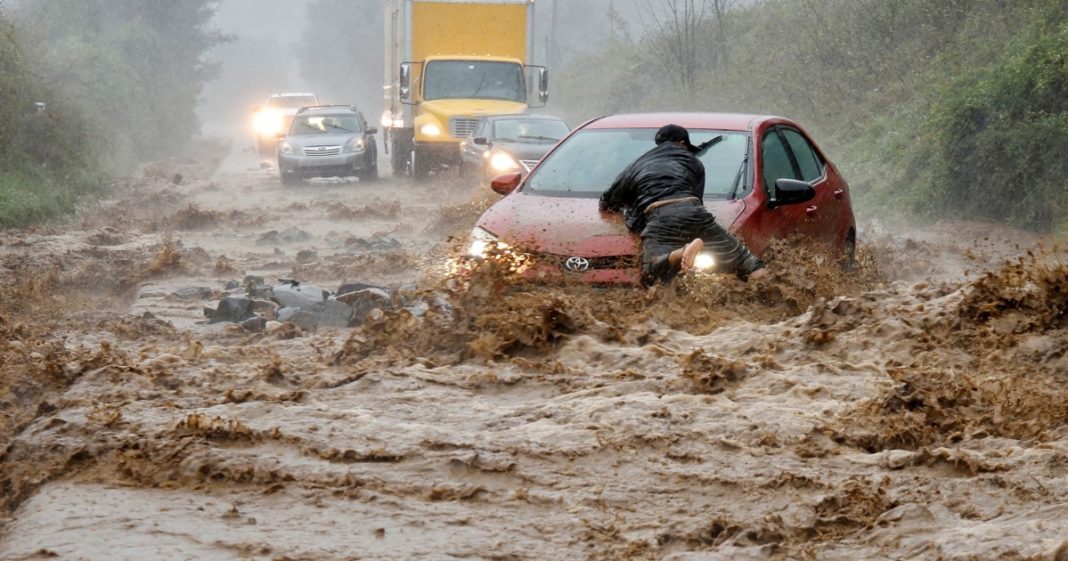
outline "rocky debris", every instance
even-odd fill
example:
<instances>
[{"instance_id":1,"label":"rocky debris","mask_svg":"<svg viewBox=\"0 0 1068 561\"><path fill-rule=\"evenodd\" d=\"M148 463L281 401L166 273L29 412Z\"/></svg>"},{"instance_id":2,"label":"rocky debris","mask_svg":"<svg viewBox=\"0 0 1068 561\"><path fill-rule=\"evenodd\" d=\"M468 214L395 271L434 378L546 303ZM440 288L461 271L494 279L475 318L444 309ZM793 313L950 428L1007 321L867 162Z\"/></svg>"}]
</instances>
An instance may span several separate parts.
<instances>
[{"instance_id":1,"label":"rocky debris","mask_svg":"<svg viewBox=\"0 0 1068 561\"><path fill-rule=\"evenodd\" d=\"M268 320L263 317L258 315L255 315L238 324L245 330L256 333L265 331L267 326Z\"/></svg>"},{"instance_id":2,"label":"rocky debris","mask_svg":"<svg viewBox=\"0 0 1068 561\"><path fill-rule=\"evenodd\" d=\"M246 293L252 298L268 300L272 298L272 289L266 285L263 277L251 275L246 275L241 285Z\"/></svg>"},{"instance_id":3,"label":"rocky debris","mask_svg":"<svg viewBox=\"0 0 1068 561\"><path fill-rule=\"evenodd\" d=\"M210 298L213 292L211 288L200 286L181 288L173 293L174 296L180 299L187 300L205 300Z\"/></svg>"},{"instance_id":4,"label":"rocky debris","mask_svg":"<svg viewBox=\"0 0 1068 561\"><path fill-rule=\"evenodd\" d=\"M299 250L296 256L297 263L301 264L308 263L314 261L318 259L318 252L309 249Z\"/></svg>"},{"instance_id":5,"label":"rocky debris","mask_svg":"<svg viewBox=\"0 0 1068 561\"><path fill-rule=\"evenodd\" d=\"M366 288L361 290L340 294L336 296L336 300L351 306L354 313L354 317L361 322L368 312L374 309L390 308L391 302L391 297L389 293L379 288Z\"/></svg>"},{"instance_id":6,"label":"rocky debris","mask_svg":"<svg viewBox=\"0 0 1068 561\"><path fill-rule=\"evenodd\" d=\"M360 252L389 251L397 250L403 248L403 244L395 238L388 236L373 236L370 238L348 237L343 244L350 249Z\"/></svg>"},{"instance_id":7,"label":"rocky debris","mask_svg":"<svg viewBox=\"0 0 1068 561\"><path fill-rule=\"evenodd\" d=\"M281 231L273 230L264 233L259 236L256 243L262 245L277 245L307 242L313 238L311 234L303 230L293 227Z\"/></svg>"},{"instance_id":8,"label":"rocky debris","mask_svg":"<svg viewBox=\"0 0 1068 561\"><path fill-rule=\"evenodd\" d=\"M325 301L331 293L318 287L307 285L294 284L282 284L274 286L272 290L272 296L273 300L283 307L293 307L300 308L313 305Z\"/></svg>"},{"instance_id":9,"label":"rocky debris","mask_svg":"<svg viewBox=\"0 0 1068 561\"><path fill-rule=\"evenodd\" d=\"M234 296L230 296L221 300L209 319L209 323L216 323L225 322L240 323L254 316L250 311L252 300L248 298Z\"/></svg>"},{"instance_id":10,"label":"rocky debris","mask_svg":"<svg viewBox=\"0 0 1068 561\"><path fill-rule=\"evenodd\" d=\"M102 227L87 237L86 242L91 245L100 246L111 246L120 245L126 243L130 240L130 236L111 227Z\"/></svg>"},{"instance_id":11,"label":"rocky debris","mask_svg":"<svg viewBox=\"0 0 1068 561\"><path fill-rule=\"evenodd\" d=\"M261 316L267 320L273 320L277 317L277 313L279 309L279 305L275 302L270 300L253 299L249 307L249 311L254 314Z\"/></svg>"}]
</instances>

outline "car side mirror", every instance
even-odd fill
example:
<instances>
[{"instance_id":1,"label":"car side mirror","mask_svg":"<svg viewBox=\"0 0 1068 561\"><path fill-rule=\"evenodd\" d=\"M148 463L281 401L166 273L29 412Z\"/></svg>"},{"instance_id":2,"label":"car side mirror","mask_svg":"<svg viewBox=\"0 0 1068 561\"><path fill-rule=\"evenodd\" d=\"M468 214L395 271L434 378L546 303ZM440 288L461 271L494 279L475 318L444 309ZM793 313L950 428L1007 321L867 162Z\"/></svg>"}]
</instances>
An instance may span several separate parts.
<instances>
[{"instance_id":1,"label":"car side mirror","mask_svg":"<svg viewBox=\"0 0 1068 561\"><path fill-rule=\"evenodd\" d=\"M368 134L373 135L379 133L378 128L374 127L372 127L366 130L366 134Z\"/></svg>"},{"instance_id":2,"label":"car side mirror","mask_svg":"<svg viewBox=\"0 0 1068 561\"><path fill-rule=\"evenodd\" d=\"M511 172L495 177L491 182L491 189L501 195L507 195L513 192L519 185L522 175L520 172Z\"/></svg>"},{"instance_id":3,"label":"car side mirror","mask_svg":"<svg viewBox=\"0 0 1068 561\"><path fill-rule=\"evenodd\" d=\"M769 207L773 208L781 206L801 203L809 201L815 197L815 190L811 184L803 181L786 178L780 178L775 183L775 196L769 202Z\"/></svg>"},{"instance_id":4,"label":"car side mirror","mask_svg":"<svg viewBox=\"0 0 1068 561\"><path fill-rule=\"evenodd\" d=\"M483 146L487 146L490 144L487 138L483 137L477 137L472 140L473 144Z\"/></svg>"}]
</instances>

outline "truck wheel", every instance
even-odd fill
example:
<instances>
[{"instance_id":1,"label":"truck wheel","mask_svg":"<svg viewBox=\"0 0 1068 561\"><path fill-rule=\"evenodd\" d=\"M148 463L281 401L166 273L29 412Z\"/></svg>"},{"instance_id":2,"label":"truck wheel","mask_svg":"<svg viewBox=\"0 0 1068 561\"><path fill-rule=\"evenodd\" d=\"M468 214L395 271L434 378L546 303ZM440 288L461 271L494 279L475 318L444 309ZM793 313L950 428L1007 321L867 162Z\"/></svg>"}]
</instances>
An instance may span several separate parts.
<instances>
[{"instance_id":1,"label":"truck wheel","mask_svg":"<svg viewBox=\"0 0 1068 561\"><path fill-rule=\"evenodd\" d=\"M412 169L414 178L421 180L426 179L429 175L431 162L429 160L426 156L418 154L417 150L413 149L411 152Z\"/></svg>"}]
</instances>

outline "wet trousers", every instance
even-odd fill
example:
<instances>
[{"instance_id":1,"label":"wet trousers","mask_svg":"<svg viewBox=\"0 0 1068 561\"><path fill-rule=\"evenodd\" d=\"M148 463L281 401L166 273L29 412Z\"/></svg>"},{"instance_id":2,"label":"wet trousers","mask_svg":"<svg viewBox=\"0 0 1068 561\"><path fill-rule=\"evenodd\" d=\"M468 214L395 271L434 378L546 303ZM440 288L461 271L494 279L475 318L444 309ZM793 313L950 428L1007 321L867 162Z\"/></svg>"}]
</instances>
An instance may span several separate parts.
<instances>
[{"instance_id":1,"label":"wet trousers","mask_svg":"<svg viewBox=\"0 0 1068 561\"><path fill-rule=\"evenodd\" d=\"M642 242L641 263L641 281L643 286L647 287L660 283L668 283L678 275L681 267L670 263L668 257L671 252L681 248L696 238L702 239L706 245L704 251L710 252L715 258L715 272L732 272L744 280L751 273L763 267L764 263L747 249L744 244L716 223L715 218L700 203L678 203L655 208L649 213L646 225L640 234Z\"/></svg>"}]
</instances>

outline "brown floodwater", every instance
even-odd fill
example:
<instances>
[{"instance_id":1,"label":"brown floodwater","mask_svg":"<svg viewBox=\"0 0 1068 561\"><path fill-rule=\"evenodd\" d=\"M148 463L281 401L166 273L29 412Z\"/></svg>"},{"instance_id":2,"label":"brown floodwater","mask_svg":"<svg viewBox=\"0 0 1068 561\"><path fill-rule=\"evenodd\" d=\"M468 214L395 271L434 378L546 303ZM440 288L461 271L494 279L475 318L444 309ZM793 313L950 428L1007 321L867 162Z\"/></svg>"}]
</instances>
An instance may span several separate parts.
<instances>
[{"instance_id":1,"label":"brown floodwater","mask_svg":"<svg viewBox=\"0 0 1068 561\"><path fill-rule=\"evenodd\" d=\"M862 224L859 269L844 275L834 262L798 246L780 245L772 252L772 279L746 285L730 278L696 277L651 295L634 289L527 285L515 279L507 254L457 280L451 273L473 220L496 198L484 189L447 176L421 184L387 178L372 184L334 180L287 188L250 156L238 154L221 167L216 146L188 158L156 163L68 222L0 234L0 559L671 559L1068 559L1068 255L1028 233L988 224L946 222L902 231L873 221ZM203 308L247 274L296 280L335 291L343 281L389 286L398 304L423 303L424 314L399 308L371 314L361 328L305 330L284 323L259 334L205 320ZM211 290L201 298L181 299L174 292L199 285Z\"/></svg>"}]
</instances>

